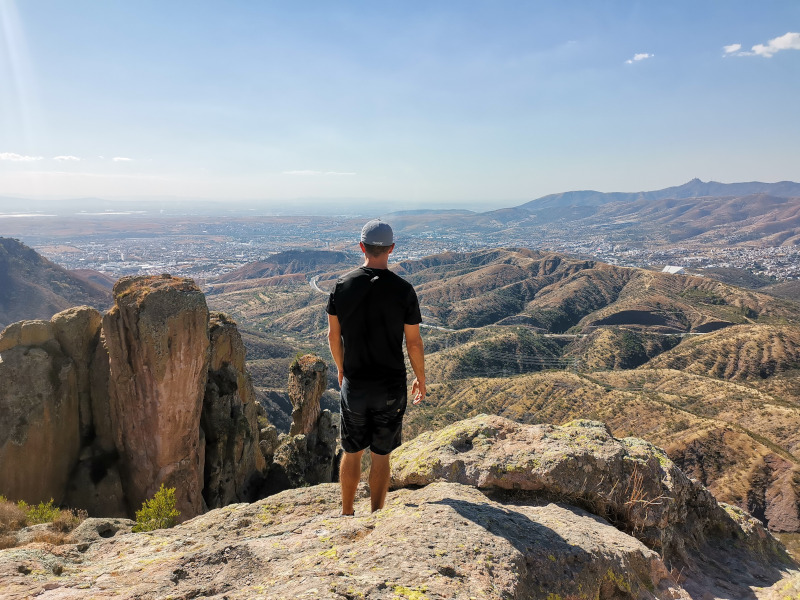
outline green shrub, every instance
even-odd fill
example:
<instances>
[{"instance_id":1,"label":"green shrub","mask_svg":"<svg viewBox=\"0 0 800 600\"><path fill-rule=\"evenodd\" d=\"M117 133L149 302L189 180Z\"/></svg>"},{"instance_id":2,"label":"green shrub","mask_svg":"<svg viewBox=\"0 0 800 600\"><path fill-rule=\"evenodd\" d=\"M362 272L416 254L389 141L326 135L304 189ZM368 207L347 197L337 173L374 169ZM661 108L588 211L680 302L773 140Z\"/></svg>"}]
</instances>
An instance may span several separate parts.
<instances>
[{"instance_id":1,"label":"green shrub","mask_svg":"<svg viewBox=\"0 0 800 600\"><path fill-rule=\"evenodd\" d=\"M175 488L165 488L163 482L158 490L155 494L153 498L144 502L141 510L136 511L136 524L132 529L133 532L142 532L173 527L176 523L176 519L181 513L176 509Z\"/></svg>"},{"instance_id":2,"label":"green shrub","mask_svg":"<svg viewBox=\"0 0 800 600\"><path fill-rule=\"evenodd\" d=\"M41 502L36 505L30 505L21 500L18 503L19 508L25 512L28 524L33 525L37 524L50 523L60 516L61 509L53 505L52 497L47 503Z\"/></svg>"}]
</instances>

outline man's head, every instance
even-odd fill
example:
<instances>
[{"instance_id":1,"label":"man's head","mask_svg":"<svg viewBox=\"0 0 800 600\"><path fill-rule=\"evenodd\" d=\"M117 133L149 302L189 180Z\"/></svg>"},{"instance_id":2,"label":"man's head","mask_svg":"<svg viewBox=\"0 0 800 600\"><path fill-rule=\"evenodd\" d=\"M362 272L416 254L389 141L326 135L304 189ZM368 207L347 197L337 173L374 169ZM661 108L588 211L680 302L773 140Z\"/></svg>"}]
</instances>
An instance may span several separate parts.
<instances>
[{"instance_id":1,"label":"man's head","mask_svg":"<svg viewBox=\"0 0 800 600\"><path fill-rule=\"evenodd\" d=\"M390 253L394 246L392 228L386 223L378 219L370 221L363 226L361 233L361 241L365 254L373 258L377 258Z\"/></svg>"}]
</instances>

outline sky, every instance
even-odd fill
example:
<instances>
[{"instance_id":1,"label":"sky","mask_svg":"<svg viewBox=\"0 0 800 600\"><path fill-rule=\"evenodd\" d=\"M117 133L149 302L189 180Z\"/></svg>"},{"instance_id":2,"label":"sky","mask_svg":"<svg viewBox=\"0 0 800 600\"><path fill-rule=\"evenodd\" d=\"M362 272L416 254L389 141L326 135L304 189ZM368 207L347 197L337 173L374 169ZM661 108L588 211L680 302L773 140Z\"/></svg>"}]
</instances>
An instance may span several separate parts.
<instances>
[{"instance_id":1,"label":"sky","mask_svg":"<svg viewBox=\"0 0 800 600\"><path fill-rule=\"evenodd\" d=\"M0 196L65 198L250 200L277 206L358 201L394 210L410 207L495 207L516 205L547 194L572 190L629 191L661 189L698 177L705 181L800 181L800 4L797 0L547 1L356 1L0 0Z\"/></svg>"}]
</instances>

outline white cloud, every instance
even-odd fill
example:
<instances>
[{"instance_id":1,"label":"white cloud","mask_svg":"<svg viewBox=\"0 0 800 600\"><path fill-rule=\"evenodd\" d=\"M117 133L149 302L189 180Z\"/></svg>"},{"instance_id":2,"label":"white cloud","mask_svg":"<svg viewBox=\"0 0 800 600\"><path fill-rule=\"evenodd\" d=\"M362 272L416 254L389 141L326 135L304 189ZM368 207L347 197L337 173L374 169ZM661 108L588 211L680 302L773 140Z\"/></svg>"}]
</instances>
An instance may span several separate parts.
<instances>
[{"instance_id":1,"label":"white cloud","mask_svg":"<svg viewBox=\"0 0 800 600\"><path fill-rule=\"evenodd\" d=\"M758 44L752 47L752 52L757 55L763 56L769 58L779 51L791 49L800 50L800 33L793 32L789 32L784 35L770 40L766 45Z\"/></svg>"},{"instance_id":2,"label":"white cloud","mask_svg":"<svg viewBox=\"0 0 800 600\"><path fill-rule=\"evenodd\" d=\"M787 32L786 34L772 39L765 44L757 44L753 46L750 51L741 51L741 44L734 44L722 47L727 55L731 54L735 56L761 56L766 58L770 58L777 53L783 50L800 50L800 33L794 32Z\"/></svg>"},{"instance_id":3,"label":"white cloud","mask_svg":"<svg viewBox=\"0 0 800 600\"><path fill-rule=\"evenodd\" d=\"M304 170L293 170L291 171L284 171L283 174L286 175L317 176L353 176L357 174L354 172L346 172L326 171Z\"/></svg>"},{"instance_id":4,"label":"white cloud","mask_svg":"<svg viewBox=\"0 0 800 600\"><path fill-rule=\"evenodd\" d=\"M625 60L626 64L632 64L636 62L640 61L651 58L655 55L648 53L636 53L632 59Z\"/></svg>"},{"instance_id":5,"label":"white cloud","mask_svg":"<svg viewBox=\"0 0 800 600\"><path fill-rule=\"evenodd\" d=\"M69 155L61 155L63 156L58 156L54 157L54 160L62 162L67 161L78 161L82 160L78 157Z\"/></svg>"},{"instance_id":6,"label":"white cloud","mask_svg":"<svg viewBox=\"0 0 800 600\"><path fill-rule=\"evenodd\" d=\"M14 153L0 153L0 160L20 162L25 162L42 160L45 157L37 156L29 156L21 155Z\"/></svg>"},{"instance_id":7,"label":"white cloud","mask_svg":"<svg viewBox=\"0 0 800 600\"><path fill-rule=\"evenodd\" d=\"M132 161L133 159L125 157L114 157L111 159L115 162L123 162Z\"/></svg>"}]
</instances>

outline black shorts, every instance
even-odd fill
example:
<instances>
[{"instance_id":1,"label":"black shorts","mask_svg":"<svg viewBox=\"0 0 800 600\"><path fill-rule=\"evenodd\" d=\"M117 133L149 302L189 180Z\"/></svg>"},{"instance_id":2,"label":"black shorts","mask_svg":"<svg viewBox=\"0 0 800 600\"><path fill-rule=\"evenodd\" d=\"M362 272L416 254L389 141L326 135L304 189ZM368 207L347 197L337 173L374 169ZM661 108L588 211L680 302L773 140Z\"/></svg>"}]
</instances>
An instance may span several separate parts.
<instances>
[{"instance_id":1,"label":"black shorts","mask_svg":"<svg viewBox=\"0 0 800 600\"><path fill-rule=\"evenodd\" d=\"M341 443L345 452L352 453L358 452L368 447L374 454L387 455L401 444L402 420L407 406L407 387L405 379L389 382L353 382L346 378L342 381L340 406L341 412Z\"/></svg>"}]
</instances>

